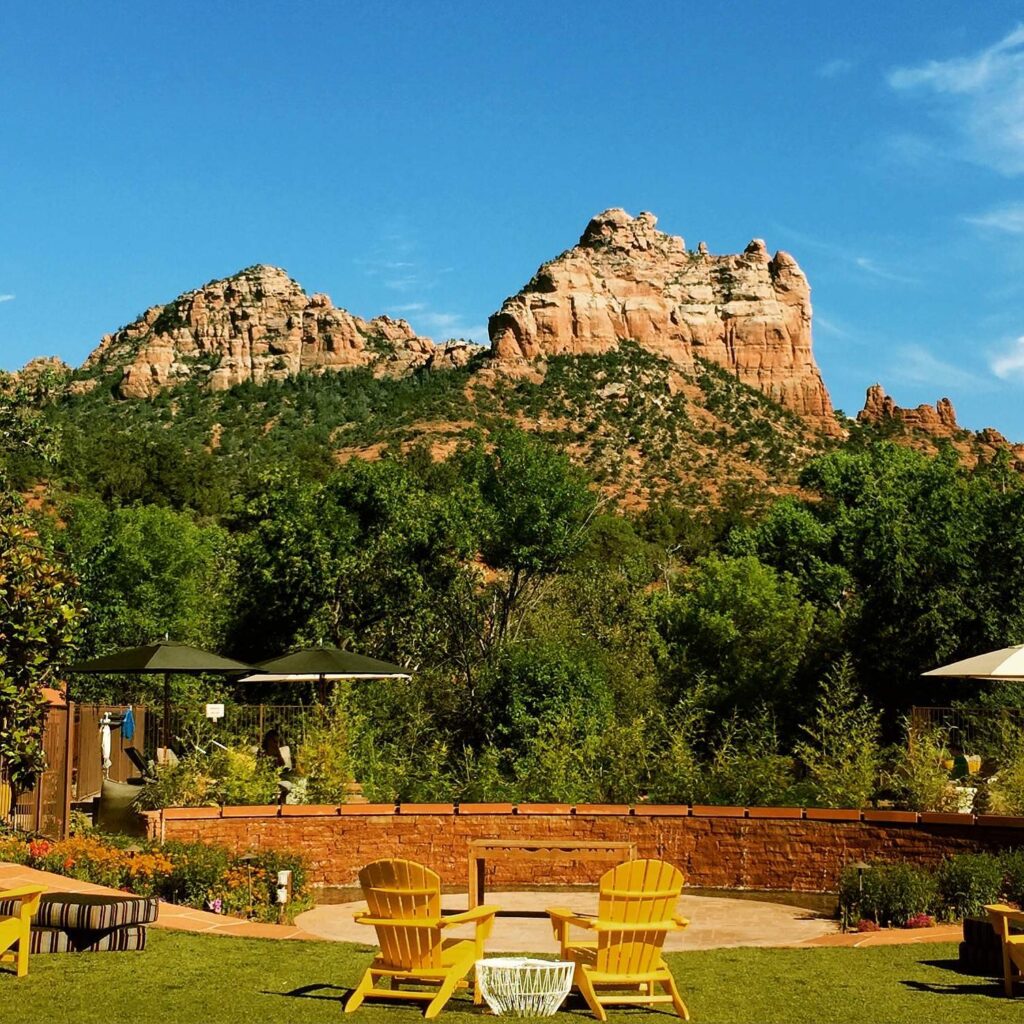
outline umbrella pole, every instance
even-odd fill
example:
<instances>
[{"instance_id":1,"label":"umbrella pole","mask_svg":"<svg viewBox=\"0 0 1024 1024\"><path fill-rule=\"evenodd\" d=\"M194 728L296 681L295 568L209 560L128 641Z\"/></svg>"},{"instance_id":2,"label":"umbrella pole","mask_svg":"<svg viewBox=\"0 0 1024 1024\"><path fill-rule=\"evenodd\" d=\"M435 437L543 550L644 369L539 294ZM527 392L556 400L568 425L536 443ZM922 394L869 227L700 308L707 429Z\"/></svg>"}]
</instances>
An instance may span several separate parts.
<instances>
[{"instance_id":1,"label":"umbrella pole","mask_svg":"<svg viewBox=\"0 0 1024 1024\"><path fill-rule=\"evenodd\" d=\"M166 751L170 749L170 677L170 673L164 673L163 731L163 745Z\"/></svg>"}]
</instances>

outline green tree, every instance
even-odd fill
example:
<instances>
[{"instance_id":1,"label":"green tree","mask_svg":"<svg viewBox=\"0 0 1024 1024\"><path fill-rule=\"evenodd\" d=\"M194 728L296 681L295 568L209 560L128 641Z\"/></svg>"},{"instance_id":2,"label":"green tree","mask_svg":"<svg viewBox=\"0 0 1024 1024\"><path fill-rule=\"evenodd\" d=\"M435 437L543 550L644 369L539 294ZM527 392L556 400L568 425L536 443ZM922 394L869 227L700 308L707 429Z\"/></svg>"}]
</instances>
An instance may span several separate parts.
<instances>
[{"instance_id":1,"label":"green tree","mask_svg":"<svg viewBox=\"0 0 1024 1024\"><path fill-rule=\"evenodd\" d=\"M801 696L797 687L798 676L807 654L815 618L814 607L801 597L796 580L751 556L729 557L713 555L700 560L680 578L678 591L660 596L655 603L658 627L665 644L666 676L671 695L676 699L699 679L706 681L710 706L728 714L766 703L781 717L791 717L800 708Z\"/></svg>"},{"instance_id":2,"label":"green tree","mask_svg":"<svg viewBox=\"0 0 1024 1024\"><path fill-rule=\"evenodd\" d=\"M481 660L490 660L506 643L519 637L526 616L535 608L547 584L582 551L598 503L585 475L562 452L520 430L507 430L498 435L491 452L479 443L458 456L466 478L475 480L481 499L479 553L486 567L492 571L485 587L477 587L474 601L463 591L450 609L450 621L459 634L462 648Z\"/></svg>"},{"instance_id":3,"label":"green tree","mask_svg":"<svg viewBox=\"0 0 1024 1024\"><path fill-rule=\"evenodd\" d=\"M42 686L58 684L75 652L75 635L84 611L77 600L75 579L40 542L35 533L10 514L0 515L0 764L16 790L29 788L44 765L42 736L46 706L39 691Z\"/></svg>"},{"instance_id":4,"label":"green tree","mask_svg":"<svg viewBox=\"0 0 1024 1024\"><path fill-rule=\"evenodd\" d=\"M223 638L227 608L226 582L229 577L230 550L225 529L196 522L190 514L158 506L106 507L92 499L74 499L61 510L67 526L54 534L81 581L80 596L91 612L81 635L85 654L98 655L120 648L144 644L167 635L176 640L217 649ZM130 684L119 678L116 693L98 676L78 683L80 694L95 699L125 698L125 685L132 685L140 697L151 695L146 677L139 677ZM179 678L173 682L181 696L195 685Z\"/></svg>"}]
</instances>

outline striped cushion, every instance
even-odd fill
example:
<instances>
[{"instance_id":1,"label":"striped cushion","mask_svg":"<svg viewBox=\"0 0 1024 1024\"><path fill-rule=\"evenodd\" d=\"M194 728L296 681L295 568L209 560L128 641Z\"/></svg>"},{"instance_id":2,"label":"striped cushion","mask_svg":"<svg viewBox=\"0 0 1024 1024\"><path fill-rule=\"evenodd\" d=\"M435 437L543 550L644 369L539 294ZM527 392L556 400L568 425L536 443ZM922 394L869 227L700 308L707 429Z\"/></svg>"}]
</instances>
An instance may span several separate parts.
<instances>
[{"instance_id":1,"label":"striped cushion","mask_svg":"<svg viewBox=\"0 0 1024 1024\"><path fill-rule=\"evenodd\" d=\"M31 954L76 952L129 951L145 949L147 928L143 925L132 925L104 931L67 931L59 929L40 927L31 929L30 950Z\"/></svg>"},{"instance_id":2,"label":"striped cushion","mask_svg":"<svg viewBox=\"0 0 1024 1024\"><path fill-rule=\"evenodd\" d=\"M37 914L33 917L33 925L37 927L97 931L106 931L123 926L149 923L156 920L158 912L158 899L129 895L117 896L71 893L49 893L42 896ZM17 916L19 904L17 900L0 901L0 916Z\"/></svg>"}]
</instances>

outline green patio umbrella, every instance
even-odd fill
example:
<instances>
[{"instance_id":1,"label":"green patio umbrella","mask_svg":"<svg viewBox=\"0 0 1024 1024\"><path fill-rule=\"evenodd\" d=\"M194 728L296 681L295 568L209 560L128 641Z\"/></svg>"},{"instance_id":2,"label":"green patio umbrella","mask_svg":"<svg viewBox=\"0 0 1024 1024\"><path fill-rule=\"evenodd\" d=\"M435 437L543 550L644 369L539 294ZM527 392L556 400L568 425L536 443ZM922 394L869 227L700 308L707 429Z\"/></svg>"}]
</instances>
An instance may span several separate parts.
<instances>
[{"instance_id":1,"label":"green patio umbrella","mask_svg":"<svg viewBox=\"0 0 1024 1024\"><path fill-rule=\"evenodd\" d=\"M322 698L328 681L344 680L408 679L412 677L409 671L391 663L361 655L330 646L318 646L297 650L283 656L258 663L255 672L242 678L239 682L316 682Z\"/></svg>"},{"instance_id":2,"label":"green patio umbrella","mask_svg":"<svg viewBox=\"0 0 1024 1024\"><path fill-rule=\"evenodd\" d=\"M148 645L127 649L73 665L70 671L88 674L126 674L130 675L163 674L164 681L163 746L168 747L170 735L170 675L234 674L252 673L254 667L195 647L166 639Z\"/></svg>"}]
</instances>

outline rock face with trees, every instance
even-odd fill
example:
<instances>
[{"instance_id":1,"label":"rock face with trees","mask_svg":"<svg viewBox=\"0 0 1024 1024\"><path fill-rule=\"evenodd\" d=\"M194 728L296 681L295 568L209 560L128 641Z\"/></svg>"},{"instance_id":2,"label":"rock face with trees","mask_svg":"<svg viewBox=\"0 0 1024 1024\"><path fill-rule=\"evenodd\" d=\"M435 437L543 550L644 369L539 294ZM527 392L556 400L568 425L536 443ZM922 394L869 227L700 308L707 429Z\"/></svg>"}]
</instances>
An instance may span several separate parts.
<instances>
[{"instance_id":1,"label":"rock face with trees","mask_svg":"<svg viewBox=\"0 0 1024 1024\"><path fill-rule=\"evenodd\" d=\"M87 361L86 368L124 370L118 391L123 398L148 398L169 387L193 380L217 392L247 381L261 383L298 374L372 366L376 372L400 375L422 366L455 366L465 364L474 347L463 343L436 344L417 335L405 320L382 316L366 321L333 304L326 294L309 295L282 269L258 264L225 279L212 281L164 305L153 306L130 324L105 337Z\"/></svg>"},{"instance_id":2,"label":"rock face with trees","mask_svg":"<svg viewBox=\"0 0 1024 1024\"><path fill-rule=\"evenodd\" d=\"M771 257L763 241L755 238L740 255L711 255L704 244L689 250L682 238L657 231L655 215L645 212L634 218L621 209L610 209L593 217L576 246L542 266L527 285L490 318L489 332L495 355L502 362L531 361L554 355L604 353L627 338L691 371L697 356L718 364L827 433L838 433L831 402L812 352L810 290L806 277L790 254L780 251Z\"/></svg>"}]
</instances>

